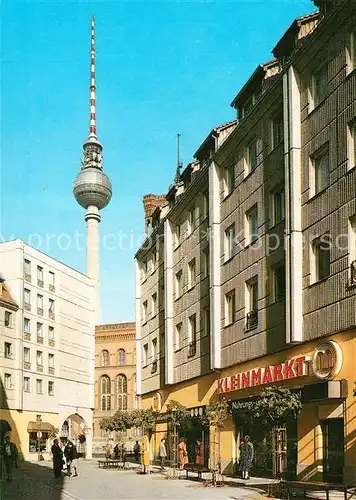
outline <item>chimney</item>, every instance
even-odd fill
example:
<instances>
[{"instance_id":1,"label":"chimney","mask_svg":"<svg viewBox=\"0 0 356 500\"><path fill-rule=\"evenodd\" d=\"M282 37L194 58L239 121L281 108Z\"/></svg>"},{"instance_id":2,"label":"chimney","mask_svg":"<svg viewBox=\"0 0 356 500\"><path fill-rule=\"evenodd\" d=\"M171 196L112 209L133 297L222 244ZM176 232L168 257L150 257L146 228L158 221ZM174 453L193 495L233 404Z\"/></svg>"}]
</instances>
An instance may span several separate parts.
<instances>
[{"instance_id":1,"label":"chimney","mask_svg":"<svg viewBox=\"0 0 356 500\"><path fill-rule=\"evenodd\" d=\"M143 200L145 216L145 231L147 235L150 231L152 226L152 215L156 208L165 205L167 201L166 199L166 195L160 195L148 194L143 196Z\"/></svg>"}]
</instances>

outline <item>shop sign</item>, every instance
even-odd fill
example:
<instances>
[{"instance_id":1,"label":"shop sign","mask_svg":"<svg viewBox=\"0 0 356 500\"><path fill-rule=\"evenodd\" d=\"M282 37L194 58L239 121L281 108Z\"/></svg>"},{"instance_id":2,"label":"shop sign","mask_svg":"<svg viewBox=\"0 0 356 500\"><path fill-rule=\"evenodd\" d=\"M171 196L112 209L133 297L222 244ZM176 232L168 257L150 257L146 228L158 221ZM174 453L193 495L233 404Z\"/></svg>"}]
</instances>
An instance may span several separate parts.
<instances>
[{"instance_id":1,"label":"shop sign","mask_svg":"<svg viewBox=\"0 0 356 500\"><path fill-rule=\"evenodd\" d=\"M200 417L204 414L204 407L194 407L196 408L192 408L188 409L189 414L191 418L195 418Z\"/></svg>"},{"instance_id":2,"label":"shop sign","mask_svg":"<svg viewBox=\"0 0 356 500\"><path fill-rule=\"evenodd\" d=\"M275 365L267 366L263 368L259 367L251 370L232 375L218 380L218 385L217 390L219 394L257 386L293 379L307 375L307 361L310 359L305 356L301 356Z\"/></svg>"},{"instance_id":3,"label":"shop sign","mask_svg":"<svg viewBox=\"0 0 356 500\"><path fill-rule=\"evenodd\" d=\"M320 379L326 380L336 376L340 371L342 367L343 358L342 351L341 347L334 341L324 341L319 344L315 350L311 361L312 369L315 375Z\"/></svg>"},{"instance_id":4,"label":"shop sign","mask_svg":"<svg viewBox=\"0 0 356 500\"><path fill-rule=\"evenodd\" d=\"M153 396L152 401L152 406L153 410L159 412L162 408L162 397L160 393L157 393Z\"/></svg>"}]
</instances>

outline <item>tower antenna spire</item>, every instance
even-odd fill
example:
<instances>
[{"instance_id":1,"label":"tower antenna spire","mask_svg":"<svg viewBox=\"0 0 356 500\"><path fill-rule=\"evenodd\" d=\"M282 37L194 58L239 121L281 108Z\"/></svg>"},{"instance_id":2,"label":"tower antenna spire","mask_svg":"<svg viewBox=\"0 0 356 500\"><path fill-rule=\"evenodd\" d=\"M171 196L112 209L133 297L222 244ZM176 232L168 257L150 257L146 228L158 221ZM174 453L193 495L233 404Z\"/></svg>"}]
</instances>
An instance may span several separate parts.
<instances>
[{"instance_id":1,"label":"tower antenna spire","mask_svg":"<svg viewBox=\"0 0 356 500\"><path fill-rule=\"evenodd\" d=\"M177 164L175 177L174 182L176 185L180 183L181 179L181 169L182 165L180 159L180 140L181 134L179 133L177 133Z\"/></svg>"},{"instance_id":2,"label":"tower antenna spire","mask_svg":"<svg viewBox=\"0 0 356 500\"><path fill-rule=\"evenodd\" d=\"M90 57L91 61L90 82L90 109L89 132L89 139L97 139L96 124L96 99L95 68L96 63L95 58L95 18L92 14L91 21L91 52Z\"/></svg>"}]
</instances>

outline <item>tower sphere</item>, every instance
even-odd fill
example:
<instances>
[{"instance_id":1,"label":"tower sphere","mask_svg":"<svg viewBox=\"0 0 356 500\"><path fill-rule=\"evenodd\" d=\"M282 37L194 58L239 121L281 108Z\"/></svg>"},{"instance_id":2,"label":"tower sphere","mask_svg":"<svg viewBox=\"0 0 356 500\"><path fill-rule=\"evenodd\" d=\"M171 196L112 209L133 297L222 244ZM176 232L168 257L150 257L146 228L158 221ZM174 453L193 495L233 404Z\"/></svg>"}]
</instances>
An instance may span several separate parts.
<instances>
[{"instance_id":1,"label":"tower sphere","mask_svg":"<svg viewBox=\"0 0 356 500\"><path fill-rule=\"evenodd\" d=\"M74 195L78 203L85 209L89 206L95 206L100 210L106 207L110 201L112 196L112 188L111 183L107 175L100 169L93 167L86 167L80 171L74 182L74 190L73 188Z\"/></svg>"}]
</instances>

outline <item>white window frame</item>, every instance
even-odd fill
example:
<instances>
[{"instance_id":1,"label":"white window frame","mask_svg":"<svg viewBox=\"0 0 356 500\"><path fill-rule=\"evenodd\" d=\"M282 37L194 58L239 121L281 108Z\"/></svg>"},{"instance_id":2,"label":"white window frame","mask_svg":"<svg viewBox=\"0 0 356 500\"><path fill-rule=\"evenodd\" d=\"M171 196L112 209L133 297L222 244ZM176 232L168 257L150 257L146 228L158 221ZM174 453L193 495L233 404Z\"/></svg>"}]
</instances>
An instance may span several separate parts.
<instances>
[{"instance_id":1,"label":"white window frame","mask_svg":"<svg viewBox=\"0 0 356 500\"><path fill-rule=\"evenodd\" d=\"M183 289L182 288L182 282L183 276L182 269L175 274L175 298L177 299L182 296Z\"/></svg>"},{"instance_id":2,"label":"white window frame","mask_svg":"<svg viewBox=\"0 0 356 500\"><path fill-rule=\"evenodd\" d=\"M31 333L31 320L28 318L24 317L24 321L23 328L24 333Z\"/></svg>"},{"instance_id":3,"label":"white window frame","mask_svg":"<svg viewBox=\"0 0 356 500\"><path fill-rule=\"evenodd\" d=\"M207 218L209 215L209 191L207 191L203 193L203 220Z\"/></svg>"},{"instance_id":4,"label":"white window frame","mask_svg":"<svg viewBox=\"0 0 356 500\"><path fill-rule=\"evenodd\" d=\"M52 353L48 353L48 367L51 368L55 368L55 355Z\"/></svg>"},{"instance_id":5,"label":"white window frame","mask_svg":"<svg viewBox=\"0 0 356 500\"><path fill-rule=\"evenodd\" d=\"M196 208L194 205L189 211L187 221L187 231L188 235L193 234L191 233L195 230L196 224Z\"/></svg>"},{"instance_id":6,"label":"white window frame","mask_svg":"<svg viewBox=\"0 0 356 500\"><path fill-rule=\"evenodd\" d=\"M228 197L233 191L235 187L236 178L235 180L236 170L235 165L236 164L232 163L228 166L224 168L224 198Z\"/></svg>"},{"instance_id":7,"label":"white window frame","mask_svg":"<svg viewBox=\"0 0 356 500\"><path fill-rule=\"evenodd\" d=\"M31 290L27 289L24 289L24 300L25 304L31 305ZM27 299L29 300L26 300Z\"/></svg>"},{"instance_id":8,"label":"white window frame","mask_svg":"<svg viewBox=\"0 0 356 500\"><path fill-rule=\"evenodd\" d=\"M37 322L36 327L37 338L38 337L43 338L43 323Z\"/></svg>"},{"instance_id":9,"label":"white window frame","mask_svg":"<svg viewBox=\"0 0 356 500\"><path fill-rule=\"evenodd\" d=\"M257 275L246 281L245 286L245 314L247 317L247 314L253 311L258 311L258 307L259 295L260 294L259 289L258 277ZM257 286L257 301L256 308L252 307L254 306L253 301L253 288L256 284Z\"/></svg>"},{"instance_id":10,"label":"white window frame","mask_svg":"<svg viewBox=\"0 0 356 500\"><path fill-rule=\"evenodd\" d=\"M197 325L196 314L192 314L194 315L189 316L188 321L188 343L190 344L196 342L197 338Z\"/></svg>"},{"instance_id":11,"label":"white window frame","mask_svg":"<svg viewBox=\"0 0 356 500\"><path fill-rule=\"evenodd\" d=\"M9 311L5 311L4 316L4 326L7 328L12 328L13 319L12 314L13 313Z\"/></svg>"},{"instance_id":12,"label":"white window frame","mask_svg":"<svg viewBox=\"0 0 356 500\"><path fill-rule=\"evenodd\" d=\"M146 366L148 365L148 343L147 343L143 345L143 365Z\"/></svg>"},{"instance_id":13,"label":"white window frame","mask_svg":"<svg viewBox=\"0 0 356 500\"><path fill-rule=\"evenodd\" d=\"M284 220L285 220L285 191L284 186L283 186L276 189L272 192L272 217L273 225L276 225L280 223ZM277 220L276 213L276 206L277 208L276 197L281 195L283 192L283 205L282 212L280 220Z\"/></svg>"},{"instance_id":14,"label":"white window frame","mask_svg":"<svg viewBox=\"0 0 356 500\"><path fill-rule=\"evenodd\" d=\"M348 219L348 237L349 257L349 268L350 270L351 263L356 260L356 215L353 216Z\"/></svg>"},{"instance_id":15,"label":"white window frame","mask_svg":"<svg viewBox=\"0 0 356 500\"><path fill-rule=\"evenodd\" d=\"M153 362L157 361L158 357L158 343L157 338L153 338L151 342L151 350L152 358Z\"/></svg>"},{"instance_id":16,"label":"white window frame","mask_svg":"<svg viewBox=\"0 0 356 500\"><path fill-rule=\"evenodd\" d=\"M41 351L37 350L36 353L36 365L39 366L43 367L43 351Z\"/></svg>"},{"instance_id":17,"label":"white window frame","mask_svg":"<svg viewBox=\"0 0 356 500\"><path fill-rule=\"evenodd\" d=\"M24 356L24 362L29 363L31 363L31 352L30 348L26 347L24 347L24 352L23 350Z\"/></svg>"},{"instance_id":18,"label":"white window frame","mask_svg":"<svg viewBox=\"0 0 356 500\"><path fill-rule=\"evenodd\" d=\"M55 286L55 273L51 271L49 271L49 285L54 286Z\"/></svg>"},{"instance_id":19,"label":"white window frame","mask_svg":"<svg viewBox=\"0 0 356 500\"><path fill-rule=\"evenodd\" d=\"M54 381L48 381L48 395L50 396L54 396L55 394L55 385ZM50 384L52 388L52 390L50 390L50 389Z\"/></svg>"},{"instance_id":20,"label":"white window frame","mask_svg":"<svg viewBox=\"0 0 356 500\"><path fill-rule=\"evenodd\" d=\"M259 141L257 137L255 136L254 138L249 141L245 148L244 160L245 168L245 176L246 176L253 172L257 169L258 163L258 149ZM256 153L256 164L253 169L252 167L252 161L251 148L255 143Z\"/></svg>"},{"instance_id":21,"label":"white window frame","mask_svg":"<svg viewBox=\"0 0 356 500\"><path fill-rule=\"evenodd\" d=\"M330 186L330 154L329 143L326 143L320 148L312 155L310 157L310 162L309 160L310 168L310 199L326 189ZM328 163L328 176L329 180L327 185L321 189L317 189L317 184L316 180L318 171L318 167L319 169L321 164L321 159L325 157L327 155Z\"/></svg>"},{"instance_id":22,"label":"white window frame","mask_svg":"<svg viewBox=\"0 0 356 500\"><path fill-rule=\"evenodd\" d=\"M156 316L158 312L158 299L157 292L156 292L152 294L151 299L151 309L152 317Z\"/></svg>"},{"instance_id":23,"label":"white window frame","mask_svg":"<svg viewBox=\"0 0 356 500\"><path fill-rule=\"evenodd\" d=\"M5 342L4 345L4 357L7 359L12 359L13 355L12 343L10 342Z\"/></svg>"},{"instance_id":24,"label":"white window frame","mask_svg":"<svg viewBox=\"0 0 356 500\"><path fill-rule=\"evenodd\" d=\"M48 339L50 340L54 340L55 336L55 328L53 326L49 326L48 329Z\"/></svg>"},{"instance_id":25,"label":"white window frame","mask_svg":"<svg viewBox=\"0 0 356 500\"><path fill-rule=\"evenodd\" d=\"M330 236L326 232L326 234L314 239L311 244L310 255L310 266L311 284L318 283L319 281L323 281L327 279L331 276L331 252L329 247L329 275L322 277L320 274L320 268L319 270L320 264L319 260L320 258L320 247L323 243L321 241ZM324 245L326 244L324 240Z\"/></svg>"},{"instance_id":26,"label":"white window frame","mask_svg":"<svg viewBox=\"0 0 356 500\"><path fill-rule=\"evenodd\" d=\"M277 284L278 280L277 279L278 273L280 270L284 270L284 281L285 293L286 291L286 270L285 263L280 263L274 267L273 272L273 302L276 302L282 300L286 298L286 296L282 297L277 297L277 291L278 287Z\"/></svg>"},{"instance_id":27,"label":"white window frame","mask_svg":"<svg viewBox=\"0 0 356 500\"><path fill-rule=\"evenodd\" d=\"M258 205L256 204L248 210L245 214L245 246L248 246L254 243L259 238L258 211ZM257 232L253 233L252 222L252 215L256 213L256 226Z\"/></svg>"},{"instance_id":28,"label":"white window frame","mask_svg":"<svg viewBox=\"0 0 356 500\"><path fill-rule=\"evenodd\" d=\"M226 262L233 258L236 253L236 233L235 224L233 224L227 228L224 233L224 262Z\"/></svg>"},{"instance_id":29,"label":"white window frame","mask_svg":"<svg viewBox=\"0 0 356 500\"><path fill-rule=\"evenodd\" d=\"M231 325L235 322L236 314L236 294L235 289L234 289L225 294L225 323L224 321L225 326L227 326Z\"/></svg>"},{"instance_id":30,"label":"white window frame","mask_svg":"<svg viewBox=\"0 0 356 500\"><path fill-rule=\"evenodd\" d=\"M192 289L196 284L197 270L196 264L196 260L194 257L188 264L188 290Z\"/></svg>"},{"instance_id":31,"label":"white window frame","mask_svg":"<svg viewBox=\"0 0 356 500\"><path fill-rule=\"evenodd\" d=\"M271 134L270 138L271 144L271 150L273 150L283 142L283 113L282 111L277 113L272 117L271 122ZM281 132L281 137L279 137L279 141L278 138L276 142L275 137L276 124L280 124L281 122L281 130L278 132Z\"/></svg>"},{"instance_id":32,"label":"white window frame","mask_svg":"<svg viewBox=\"0 0 356 500\"><path fill-rule=\"evenodd\" d=\"M182 322L179 322L175 327L175 351L177 351L181 349L182 347L182 336L183 326Z\"/></svg>"},{"instance_id":33,"label":"white window frame","mask_svg":"<svg viewBox=\"0 0 356 500\"><path fill-rule=\"evenodd\" d=\"M27 393L30 393L31 391L31 381L30 377L25 377L27 376L23 377L23 391Z\"/></svg>"},{"instance_id":34,"label":"white window frame","mask_svg":"<svg viewBox=\"0 0 356 500\"><path fill-rule=\"evenodd\" d=\"M36 393L39 394L43 394L43 379L36 379Z\"/></svg>"},{"instance_id":35,"label":"white window frame","mask_svg":"<svg viewBox=\"0 0 356 500\"><path fill-rule=\"evenodd\" d=\"M356 119L353 119L352 121L348 123L347 130L347 146L348 166L348 170L350 170L356 166Z\"/></svg>"},{"instance_id":36,"label":"white window frame","mask_svg":"<svg viewBox=\"0 0 356 500\"><path fill-rule=\"evenodd\" d=\"M12 388L12 374L8 373L4 373L4 388L8 390L11 390Z\"/></svg>"},{"instance_id":37,"label":"white window frame","mask_svg":"<svg viewBox=\"0 0 356 500\"><path fill-rule=\"evenodd\" d=\"M201 269L202 267L202 277L205 278L209 276L210 264L210 247L208 246L202 250L202 264Z\"/></svg>"},{"instance_id":38,"label":"white window frame","mask_svg":"<svg viewBox=\"0 0 356 500\"><path fill-rule=\"evenodd\" d=\"M346 51L347 75L351 73L352 71L356 69L356 32L349 32L348 34L348 38L346 46Z\"/></svg>"},{"instance_id":39,"label":"white window frame","mask_svg":"<svg viewBox=\"0 0 356 500\"><path fill-rule=\"evenodd\" d=\"M145 324L147 322L148 318L148 302L149 301L145 300L142 305L142 323Z\"/></svg>"}]
</instances>

